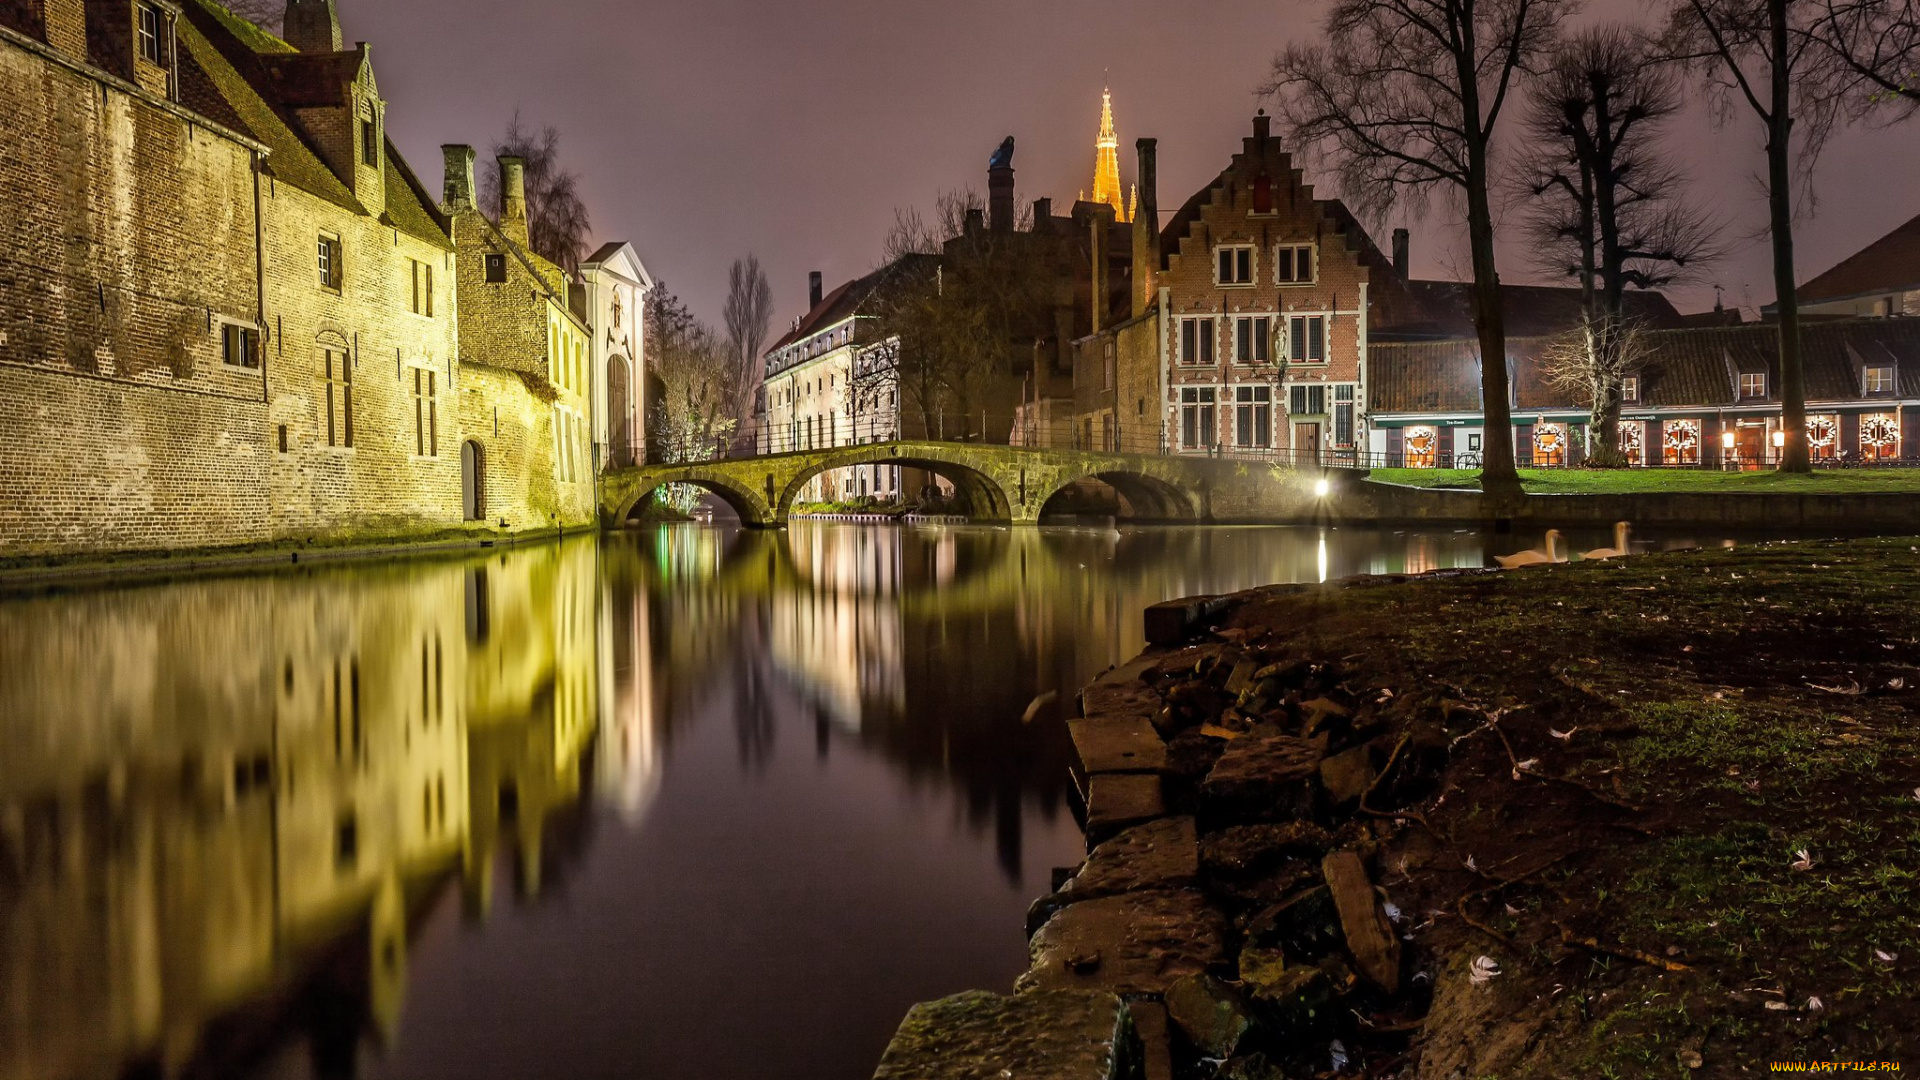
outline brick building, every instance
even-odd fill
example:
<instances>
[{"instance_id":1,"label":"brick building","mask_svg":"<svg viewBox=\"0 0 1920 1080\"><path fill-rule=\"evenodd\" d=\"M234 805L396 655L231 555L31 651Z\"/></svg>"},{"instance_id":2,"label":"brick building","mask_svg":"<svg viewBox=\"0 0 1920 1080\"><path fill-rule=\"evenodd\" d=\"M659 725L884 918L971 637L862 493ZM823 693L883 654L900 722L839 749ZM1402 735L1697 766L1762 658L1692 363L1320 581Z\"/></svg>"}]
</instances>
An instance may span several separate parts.
<instances>
[{"instance_id":1,"label":"brick building","mask_svg":"<svg viewBox=\"0 0 1920 1080\"><path fill-rule=\"evenodd\" d=\"M366 44L344 49L332 0L289 0L285 40L268 35L209 0L40 0L0 4L0 170L11 210L0 223L0 462L0 558L401 535L477 523L519 530L592 518L592 400L584 322L568 306L568 283L550 267L516 255L520 286L476 290L472 319L457 285L454 218L436 206L386 135L386 112ZM516 287L530 300L508 307L529 326L505 333L498 294ZM524 250L469 221L475 253ZM477 326L472 377L462 362L461 326Z\"/></svg>"}]
</instances>

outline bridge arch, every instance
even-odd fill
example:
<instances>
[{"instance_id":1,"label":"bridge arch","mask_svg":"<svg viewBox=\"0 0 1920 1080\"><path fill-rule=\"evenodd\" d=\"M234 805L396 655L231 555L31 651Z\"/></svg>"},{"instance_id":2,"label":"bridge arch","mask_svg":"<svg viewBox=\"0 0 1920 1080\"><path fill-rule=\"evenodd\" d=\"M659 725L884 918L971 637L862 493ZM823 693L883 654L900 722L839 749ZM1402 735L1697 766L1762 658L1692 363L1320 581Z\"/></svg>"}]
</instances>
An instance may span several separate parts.
<instances>
[{"instance_id":1,"label":"bridge arch","mask_svg":"<svg viewBox=\"0 0 1920 1080\"><path fill-rule=\"evenodd\" d=\"M745 526L768 527L778 523L765 497L741 484L730 472L708 466L688 466L669 470L648 470L643 478L613 502L612 522L617 525L625 522L642 500L664 485L682 483L698 487L718 497L736 513Z\"/></svg>"},{"instance_id":2,"label":"bridge arch","mask_svg":"<svg viewBox=\"0 0 1920 1080\"><path fill-rule=\"evenodd\" d=\"M1151 521L1195 521L1202 516L1193 496L1179 485L1143 471L1098 468L1085 472L1069 472L1037 501L1036 517L1045 514L1048 503L1067 489L1085 480L1096 480L1112 489L1123 503L1123 517Z\"/></svg>"},{"instance_id":3,"label":"bridge arch","mask_svg":"<svg viewBox=\"0 0 1920 1080\"><path fill-rule=\"evenodd\" d=\"M846 448L830 453L796 472L781 493L775 507L776 519L785 521L798 494L805 485L821 473L854 466L883 465L923 470L949 481L967 501L971 516L977 520L1000 523L1013 521L1013 508L1004 488L993 476L965 461L967 444L955 444L951 452L936 444L914 444L906 446L890 443L878 443Z\"/></svg>"}]
</instances>

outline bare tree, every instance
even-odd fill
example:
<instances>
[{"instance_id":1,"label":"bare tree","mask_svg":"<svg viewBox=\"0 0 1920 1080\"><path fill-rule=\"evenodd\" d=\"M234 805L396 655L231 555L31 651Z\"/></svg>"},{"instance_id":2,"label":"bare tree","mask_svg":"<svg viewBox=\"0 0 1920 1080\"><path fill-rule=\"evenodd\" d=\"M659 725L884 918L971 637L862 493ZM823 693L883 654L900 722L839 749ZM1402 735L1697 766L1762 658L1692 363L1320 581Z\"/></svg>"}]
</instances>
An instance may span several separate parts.
<instances>
[{"instance_id":1,"label":"bare tree","mask_svg":"<svg viewBox=\"0 0 1920 1080\"><path fill-rule=\"evenodd\" d=\"M1780 389L1785 437L1781 471L1806 472L1811 468L1806 432L1805 388L1793 247L1795 165L1799 165L1802 183L1810 181L1812 166L1835 125L1841 100L1822 66L1827 55L1810 31L1821 10L1815 0L1675 0L1668 19L1665 49L1703 81L1717 122L1726 123L1745 106L1766 130L1767 186L1779 339Z\"/></svg>"},{"instance_id":2,"label":"bare tree","mask_svg":"<svg viewBox=\"0 0 1920 1080\"><path fill-rule=\"evenodd\" d=\"M1610 410L1612 428L1602 450L1589 452L1594 456L1609 458L1588 463L1615 466L1626 464L1626 455L1619 438L1620 387L1625 376L1638 372L1650 350L1646 329L1640 321L1624 315L1610 326L1606 348L1597 347L1595 326L1589 322L1552 340L1540 357L1541 372L1549 384L1584 405L1596 421Z\"/></svg>"},{"instance_id":3,"label":"bare tree","mask_svg":"<svg viewBox=\"0 0 1920 1080\"><path fill-rule=\"evenodd\" d=\"M649 413L649 461L660 463L713 460L722 454L737 432L745 375L734 361L735 351L718 333L695 317L661 282L646 297L646 331L654 377L658 379L658 393Z\"/></svg>"},{"instance_id":4,"label":"bare tree","mask_svg":"<svg viewBox=\"0 0 1920 1080\"><path fill-rule=\"evenodd\" d=\"M530 244L535 252L570 273L576 273L580 262L587 254L591 225L589 212L578 190L578 175L561 165L558 128L550 125L537 130L524 126L520 113L516 109L501 139L492 144L494 156L507 155L522 157ZM482 200L487 209L497 216L503 211L498 174L490 171L482 176Z\"/></svg>"},{"instance_id":5,"label":"bare tree","mask_svg":"<svg viewBox=\"0 0 1920 1080\"><path fill-rule=\"evenodd\" d=\"M751 406L751 392L762 380L763 349L770 335L773 309L772 291L767 276L755 255L750 254L744 259L736 259L730 267L728 292L723 311L723 319L732 363L739 368L738 384L743 396L735 405L735 413L744 418Z\"/></svg>"},{"instance_id":6,"label":"bare tree","mask_svg":"<svg viewBox=\"0 0 1920 1080\"><path fill-rule=\"evenodd\" d=\"M1815 44L1822 84L1836 94L1850 114L1863 118L1878 114L1895 118L1909 118L1920 106L1920 0L1820 0L1818 10L1804 31Z\"/></svg>"},{"instance_id":7,"label":"bare tree","mask_svg":"<svg viewBox=\"0 0 1920 1080\"><path fill-rule=\"evenodd\" d=\"M1618 441L1622 377L1632 371L1621 354L1634 327L1624 309L1627 288L1655 289L1672 283L1712 258L1717 223L1682 198L1685 178L1659 147L1663 125L1682 105L1682 90L1674 69L1654 62L1652 43L1633 31L1617 26L1586 29L1557 45L1549 61L1530 81L1531 99L1524 126L1530 140L1517 180L1529 198L1525 222L1537 241L1536 259L1543 268L1578 279L1582 297L1582 325L1576 336L1585 349L1583 382L1591 391L1588 462L1615 468L1626 463Z\"/></svg>"},{"instance_id":8,"label":"bare tree","mask_svg":"<svg viewBox=\"0 0 1920 1080\"><path fill-rule=\"evenodd\" d=\"M1484 491L1517 494L1503 310L1494 247L1491 150L1496 129L1518 74L1544 51L1572 0L1336 0L1328 17L1324 43L1289 45L1275 60L1262 93L1276 98L1282 123L1302 150L1334 167L1344 195L1360 213L1378 216L1397 202L1423 203L1435 191L1464 199L1473 274L1474 317L1481 350L1486 454L1481 480Z\"/></svg>"}]
</instances>

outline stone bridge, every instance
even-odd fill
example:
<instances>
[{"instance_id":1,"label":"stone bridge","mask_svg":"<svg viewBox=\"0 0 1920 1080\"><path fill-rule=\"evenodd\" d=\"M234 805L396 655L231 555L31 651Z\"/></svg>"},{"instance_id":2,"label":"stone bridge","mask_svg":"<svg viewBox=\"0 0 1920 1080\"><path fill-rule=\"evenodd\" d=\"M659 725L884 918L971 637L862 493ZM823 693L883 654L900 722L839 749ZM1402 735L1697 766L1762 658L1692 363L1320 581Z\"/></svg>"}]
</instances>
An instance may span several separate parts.
<instances>
[{"instance_id":1,"label":"stone bridge","mask_svg":"<svg viewBox=\"0 0 1920 1080\"><path fill-rule=\"evenodd\" d=\"M1035 524L1048 500L1067 486L1091 477L1110 486L1120 495L1124 516L1132 520L1177 522L1308 521L1321 517L1325 491L1315 487L1323 478L1338 486L1364 475L1355 470L1273 464L1264 460L1088 452L929 441L905 440L710 462L635 467L605 473L600 500L602 519L612 525L624 521L645 496L664 483L686 483L701 487L726 502L749 527L784 526L799 491L820 472L852 466L891 465L928 471L952 483L976 521L1015 524Z\"/></svg>"}]
</instances>

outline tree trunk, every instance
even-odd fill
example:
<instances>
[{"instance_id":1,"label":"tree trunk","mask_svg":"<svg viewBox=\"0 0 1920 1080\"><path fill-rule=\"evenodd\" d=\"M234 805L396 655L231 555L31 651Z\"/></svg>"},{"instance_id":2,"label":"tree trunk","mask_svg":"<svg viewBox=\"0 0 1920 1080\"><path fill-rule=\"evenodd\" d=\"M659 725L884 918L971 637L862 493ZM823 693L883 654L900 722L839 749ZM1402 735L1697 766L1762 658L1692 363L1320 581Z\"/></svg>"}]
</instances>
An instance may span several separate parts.
<instances>
[{"instance_id":1,"label":"tree trunk","mask_svg":"<svg viewBox=\"0 0 1920 1080\"><path fill-rule=\"evenodd\" d=\"M1772 51L1771 110L1768 120L1769 199L1779 331L1780 389L1785 442L1780 471L1808 473L1811 469L1806 433L1806 406L1794 265L1790 179L1791 95L1786 0L1768 0Z\"/></svg>"},{"instance_id":2,"label":"tree trunk","mask_svg":"<svg viewBox=\"0 0 1920 1080\"><path fill-rule=\"evenodd\" d=\"M1516 464L1510 402L1511 394L1505 343L1504 314L1495 258L1494 234L1487 183L1486 149L1483 140L1471 139L1469 148L1468 219L1473 277L1474 314L1481 355L1484 429L1481 486L1485 493L1514 497L1521 493Z\"/></svg>"}]
</instances>

